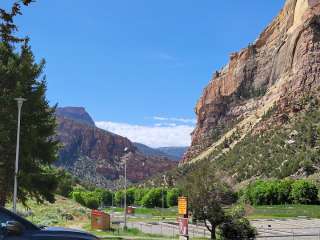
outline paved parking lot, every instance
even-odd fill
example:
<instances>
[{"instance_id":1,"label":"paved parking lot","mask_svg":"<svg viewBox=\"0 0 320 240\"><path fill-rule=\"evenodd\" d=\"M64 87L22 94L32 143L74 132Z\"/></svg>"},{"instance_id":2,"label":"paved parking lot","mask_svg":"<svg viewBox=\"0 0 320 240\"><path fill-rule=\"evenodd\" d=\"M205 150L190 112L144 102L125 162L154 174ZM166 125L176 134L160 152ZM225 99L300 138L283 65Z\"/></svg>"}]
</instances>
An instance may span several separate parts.
<instances>
[{"instance_id":1,"label":"paved parking lot","mask_svg":"<svg viewBox=\"0 0 320 240\"><path fill-rule=\"evenodd\" d=\"M266 220L260 219L251 221L252 225L257 229L259 234L257 239L272 240L320 240L320 219L315 219L299 218L297 219L274 219ZM179 232L177 224L168 222L164 223L158 222L149 223L141 222L132 222L127 225L132 228L137 228L146 233L161 234L170 237L176 236ZM189 234L191 238L196 237L200 237L209 238L210 234L205 227L189 224Z\"/></svg>"},{"instance_id":2,"label":"paved parking lot","mask_svg":"<svg viewBox=\"0 0 320 240\"><path fill-rule=\"evenodd\" d=\"M300 240L304 239L307 240L320 240L320 219L304 219L294 219L272 220L257 220L251 221L252 223L257 229L259 233L259 239L266 239L293 240L291 239Z\"/></svg>"}]
</instances>

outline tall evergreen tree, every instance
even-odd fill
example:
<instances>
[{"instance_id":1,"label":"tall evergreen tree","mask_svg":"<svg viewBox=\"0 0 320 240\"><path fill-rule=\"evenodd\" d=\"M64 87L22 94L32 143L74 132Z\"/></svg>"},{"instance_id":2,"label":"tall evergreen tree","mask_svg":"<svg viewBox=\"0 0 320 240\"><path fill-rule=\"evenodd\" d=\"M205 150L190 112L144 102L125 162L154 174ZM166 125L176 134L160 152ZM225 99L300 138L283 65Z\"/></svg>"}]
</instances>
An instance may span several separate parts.
<instances>
[{"instance_id":1,"label":"tall evergreen tree","mask_svg":"<svg viewBox=\"0 0 320 240\"><path fill-rule=\"evenodd\" d=\"M43 71L45 61L43 60L39 63L36 62L27 38L22 38L16 37L17 27L14 23L14 17L21 14L21 6L28 5L33 0L22 0L14 3L10 11L0 9L0 206L4 206L13 193L14 168L16 143L17 115L17 104L14 99L21 96L27 99L22 108L20 151L20 158L18 182L19 182L18 195L19 199L24 202L29 197L33 197L40 201L47 200L54 201L54 197L53 193L57 185L57 181L55 175L49 169L51 164L56 160L58 145L54 138L56 124L54 115L55 109L50 107L45 95L46 91L46 83Z\"/></svg>"}]
</instances>

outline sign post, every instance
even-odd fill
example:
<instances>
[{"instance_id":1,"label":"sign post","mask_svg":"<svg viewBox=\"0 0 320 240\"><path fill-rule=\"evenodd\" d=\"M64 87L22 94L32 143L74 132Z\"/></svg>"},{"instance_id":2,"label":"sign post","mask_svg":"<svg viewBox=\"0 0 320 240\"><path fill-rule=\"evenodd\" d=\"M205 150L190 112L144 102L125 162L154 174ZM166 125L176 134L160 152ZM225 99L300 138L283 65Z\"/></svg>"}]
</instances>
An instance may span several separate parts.
<instances>
[{"instance_id":1,"label":"sign post","mask_svg":"<svg viewBox=\"0 0 320 240\"><path fill-rule=\"evenodd\" d=\"M188 232L188 202L187 197L179 197L178 199L178 203L179 225L179 235L180 235L179 239L182 240L187 240L189 239Z\"/></svg>"}]
</instances>

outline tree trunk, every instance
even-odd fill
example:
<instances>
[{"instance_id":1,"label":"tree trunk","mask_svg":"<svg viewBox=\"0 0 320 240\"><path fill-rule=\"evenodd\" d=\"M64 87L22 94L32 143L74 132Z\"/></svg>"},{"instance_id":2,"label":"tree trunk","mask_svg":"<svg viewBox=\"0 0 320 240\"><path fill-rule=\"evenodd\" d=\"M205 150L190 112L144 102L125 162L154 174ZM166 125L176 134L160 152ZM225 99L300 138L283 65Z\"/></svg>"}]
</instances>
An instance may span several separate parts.
<instances>
[{"instance_id":1,"label":"tree trunk","mask_svg":"<svg viewBox=\"0 0 320 240\"><path fill-rule=\"evenodd\" d=\"M210 226L207 224L206 219L204 222L207 229L210 231L211 235L211 239L215 240L216 238L216 227L211 223L210 222L211 226L211 229Z\"/></svg>"},{"instance_id":2,"label":"tree trunk","mask_svg":"<svg viewBox=\"0 0 320 240\"><path fill-rule=\"evenodd\" d=\"M211 239L214 240L216 239L216 234L215 227L212 227L211 232Z\"/></svg>"}]
</instances>

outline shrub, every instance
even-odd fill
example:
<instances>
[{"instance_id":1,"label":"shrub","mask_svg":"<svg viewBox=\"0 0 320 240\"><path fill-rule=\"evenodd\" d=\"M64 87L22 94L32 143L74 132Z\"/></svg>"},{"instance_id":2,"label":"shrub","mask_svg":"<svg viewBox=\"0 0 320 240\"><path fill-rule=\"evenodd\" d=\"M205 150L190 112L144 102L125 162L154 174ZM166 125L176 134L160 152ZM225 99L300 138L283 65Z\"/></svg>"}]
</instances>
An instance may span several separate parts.
<instances>
[{"instance_id":1,"label":"shrub","mask_svg":"<svg viewBox=\"0 0 320 240\"><path fill-rule=\"evenodd\" d=\"M96 195L91 192L88 192L84 194L84 198L85 204L86 207L92 209L98 209L100 205L100 203L99 199Z\"/></svg>"},{"instance_id":2,"label":"shrub","mask_svg":"<svg viewBox=\"0 0 320 240\"><path fill-rule=\"evenodd\" d=\"M78 203L84 206L85 206L85 202L82 196L82 192L78 191L73 191L71 195L72 195L72 199L76 201Z\"/></svg>"},{"instance_id":3,"label":"shrub","mask_svg":"<svg viewBox=\"0 0 320 240\"><path fill-rule=\"evenodd\" d=\"M178 204L178 198L180 194L180 190L176 188L172 188L174 189L170 189L167 193L167 205L171 207L179 205Z\"/></svg>"},{"instance_id":4,"label":"shrub","mask_svg":"<svg viewBox=\"0 0 320 240\"><path fill-rule=\"evenodd\" d=\"M293 200L294 203L305 204L312 204L317 202L318 198L318 190L315 184L305 180L298 180L292 184L291 196Z\"/></svg>"},{"instance_id":5,"label":"shrub","mask_svg":"<svg viewBox=\"0 0 320 240\"><path fill-rule=\"evenodd\" d=\"M252 227L247 219L243 218L237 219L239 218L234 218L230 217L223 223L218 227L217 232L217 239L223 240L227 240L232 239L232 240L243 239L254 239L257 233L256 232L255 228Z\"/></svg>"}]
</instances>

